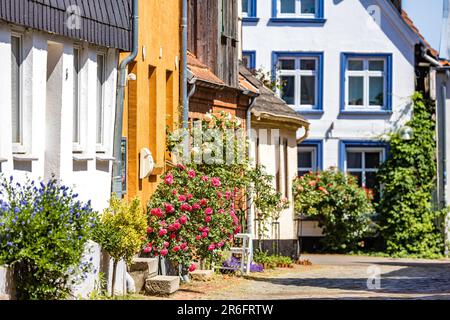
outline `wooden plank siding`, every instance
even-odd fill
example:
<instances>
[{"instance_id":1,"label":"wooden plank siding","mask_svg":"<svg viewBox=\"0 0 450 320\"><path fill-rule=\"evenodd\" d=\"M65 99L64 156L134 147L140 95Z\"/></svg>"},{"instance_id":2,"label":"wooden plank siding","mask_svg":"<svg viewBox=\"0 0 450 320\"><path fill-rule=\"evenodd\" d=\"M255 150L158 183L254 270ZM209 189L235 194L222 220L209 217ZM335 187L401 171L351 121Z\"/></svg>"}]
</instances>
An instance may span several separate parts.
<instances>
[{"instance_id":1,"label":"wooden plank siding","mask_svg":"<svg viewBox=\"0 0 450 320\"><path fill-rule=\"evenodd\" d=\"M97 45L129 51L131 50L131 0L18 0L0 0L0 20L19 25L84 41ZM66 10L72 5L77 5L80 9L80 15L81 29L69 29L67 23L69 15Z\"/></svg>"},{"instance_id":2,"label":"wooden plank siding","mask_svg":"<svg viewBox=\"0 0 450 320\"><path fill-rule=\"evenodd\" d=\"M237 43L238 39L238 0L188 0L188 50L194 54L199 60L207 66L220 78L228 85L234 87L238 87L238 47Z\"/></svg>"}]
</instances>

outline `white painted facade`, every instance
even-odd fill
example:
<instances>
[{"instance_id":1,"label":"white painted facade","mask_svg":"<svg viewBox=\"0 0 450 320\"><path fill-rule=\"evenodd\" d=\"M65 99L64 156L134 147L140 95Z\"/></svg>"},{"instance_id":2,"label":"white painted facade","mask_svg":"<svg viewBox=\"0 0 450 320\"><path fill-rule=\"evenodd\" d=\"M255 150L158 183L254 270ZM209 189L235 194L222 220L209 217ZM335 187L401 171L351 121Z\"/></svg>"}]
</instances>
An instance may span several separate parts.
<instances>
[{"instance_id":1,"label":"white painted facade","mask_svg":"<svg viewBox=\"0 0 450 320\"><path fill-rule=\"evenodd\" d=\"M22 181L27 176L33 179L48 179L53 176L69 186L73 187L83 201L91 200L95 210L101 211L108 205L111 189L111 177L115 100L118 58L119 50L101 48L67 38L38 31L32 31L1 23L0 28L0 59L2 63L2 71L0 75L0 117L2 124L0 128L0 156L1 161L0 173ZM11 84L11 33L22 37L21 94L22 144L12 144ZM103 101L104 142L100 153L96 141L97 121L96 117L97 99L97 55L100 51L106 55ZM81 63L79 96L80 104L80 126L81 148L75 153L73 148L74 82L73 52L74 46L80 47L80 59Z\"/></svg>"},{"instance_id":2,"label":"white painted facade","mask_svg":"<svg viewBox=\"0 0 450 320\"><path fill-rule=\"evenodd\" d=\"M56 178L66 185L72 187L82 201L91 200L94 210L101 212L107 207L111 192L111 179L116 88L119 51L115 49L102 48L60 36L0 23L0 58L2 69L0 76L0 118L0 175L13 176L16 181L24 181L28 177L34 180ZM13 143L12 126L12 75L11 38L12 34L21 38L20 95L21 143ZM86 297L94 290L100 270L100 247L95 244L89 244L86 249L85 260L92 258L93 273L88 274L86 280L74 288L74 296ZM97 87L97 60L98 54L104 54L104 81L102 86L103 118L103 142L100 146L97 142ZM73 142L74 114L75 97L74 92L74 47L80 48L79 91L78 97L80 109L79 118L80 142L76 147ZM0 295L11 293L5 288L0 288ZM0 285L4 284L5 274L0 273ZM123 277L119 274L117 282L123 282ZM118 286L118 291L122 292L124 286Z\"/></svg>"},{"instance_id":3,"label":"white painted facade","mask_svg":"<svg viewBox=\"0 0 450 320\"><path fill-rule=\"evenodd\" d=\"M369 0L323 1L325 22L320 23L314 22L272 22L272 1L266 0L255 1L258 22L243 22L243 51L255 51L255 68L271 71L274 64L272 52L287 52L307 54L311 52L323 54L323 78L318 80L323 82L323 100L321 113L300 112L311 124L308 140L320 140L323 144L321 158L324 163L315 165L320 169L326 169L330 167L339 167L340 157L340 141L347 140L363 141L372 140L380 140L384 134L403 125L411 116L411 97L415 89L415 64L414 45L420 41L390 4L383 0ZM381 114L359 112L355 114L343 114L340 109L341 95L341 53L378 54L392 55L392 112ZM297 137L302 136L302 132L298 132ZM374 13L372 18L369 11Z\"/></svg>"}]
</instances>

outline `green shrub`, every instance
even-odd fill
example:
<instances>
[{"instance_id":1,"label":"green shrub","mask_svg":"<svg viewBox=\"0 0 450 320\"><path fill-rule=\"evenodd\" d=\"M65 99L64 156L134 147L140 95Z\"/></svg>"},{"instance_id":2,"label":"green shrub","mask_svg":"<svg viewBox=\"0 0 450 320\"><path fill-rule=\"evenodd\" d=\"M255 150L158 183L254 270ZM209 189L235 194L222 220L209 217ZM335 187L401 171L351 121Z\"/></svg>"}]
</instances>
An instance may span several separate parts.
<instances>
[{"instance_id":1,"label":"green shrub","mask_svg":"<svg viewBox=\"0 0 450 320\"><path fill-rule=\"evenodd\" d=\"M435 123L434 117L435 109L432 102L424 100L422 94L416 93L413 97L414 108L413 112L414 116L406 125L413 129L413 140L402 140L399 132L390 134L390 150L388 159L381 167L378 174L378 178L383 187L381 200L378 207L381 217L380 225L387 252L392 255L406 255L410 254L427 257L441 254L443 249L443 238L441 234L441 213L433 211L432 204L432 193L435 187L437 165L436 165Z\"/></svg>"},{"instance_id":2,"label":"green shrub","mask_svg":"<svg viewBox=\"0 0 450 320\"><path fill-rule=\"evenodd\" d=\"M371 223L370 216L373 212L370 193L366 190L358 186L354 177L334 170L330 170L316 173L310 173L295 180L293 185L293 189L296 213L318 218L319 226L323 228L324 236L323 243L327 251L338 252L347 252L355 249L358 245L358 241L362 239L370 230Z\"/></svg>"},{"instance_id":3,"label":"green shrub","mask_svg":"<svg viewBox=\"0 0 450 320\"><path fill-rule=\"evenodd\" d=\"M105 251L113 258L112 294L114 295L115 289L116 270L119 261L124 260L127 264L131 264L133 256L141 251L146 238L147 224L147 220L139 199L135 198L129 202L124 200L118 199L117 196L112 196L109 208L105 209L100 221L94 231L93 238L101 247Z\"/></svg>"},{"instance_id":4,"label":"green shrub","mask_svg":"<svg viewBox=\"0 0 450 320\"><path fill-rule=\"evenodd\" d=\"M18 299L59 299L68 297L71 290L70 285L84 279L89 268L89 264L80 264L86 243L90 238L92 229L96 222L97 215L92 209L90 203L85 204L75 199L79 196L73 193L71 189L60 184L55 180L51 180L47 183L30 181L23 185L14 182L12 177L8 180L3 179L0 189L2 200L0 200L0 265L9 265L14 271Z\"/></svg>"}]
</instances>

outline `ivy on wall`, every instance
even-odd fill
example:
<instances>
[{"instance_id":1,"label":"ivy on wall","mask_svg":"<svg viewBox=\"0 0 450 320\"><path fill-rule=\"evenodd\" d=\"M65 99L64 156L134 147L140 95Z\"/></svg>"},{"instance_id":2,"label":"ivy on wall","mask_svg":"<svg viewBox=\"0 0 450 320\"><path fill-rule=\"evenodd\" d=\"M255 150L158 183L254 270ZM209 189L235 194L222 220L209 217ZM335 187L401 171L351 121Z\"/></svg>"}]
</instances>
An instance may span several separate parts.
<instances>
[{"instance_id":1,"label":"ivy on wall","mask_svg":"<svg viewBox=\"0 0 450 320\"><path fill-rule=\"evenodd\" d=\"M391 255L414 255L426 257L431 257L441 254L443 249L443 239L440 230L440 213L432 210L432 193L435 187L437 169L436 160L435 124L434 116L435 107L432 102L424 99L422 93L415 93L412 98L413 104L413 117L406 125L412 128L413 136L411 140L403 140L399 132L390 134L390 152L387 160L381 167L378 173L378 178L382 188L381 192L382 196L378 206L378 211L381 215L380 230L385 243L387 253Z\"/></svg>"}]
</instances>

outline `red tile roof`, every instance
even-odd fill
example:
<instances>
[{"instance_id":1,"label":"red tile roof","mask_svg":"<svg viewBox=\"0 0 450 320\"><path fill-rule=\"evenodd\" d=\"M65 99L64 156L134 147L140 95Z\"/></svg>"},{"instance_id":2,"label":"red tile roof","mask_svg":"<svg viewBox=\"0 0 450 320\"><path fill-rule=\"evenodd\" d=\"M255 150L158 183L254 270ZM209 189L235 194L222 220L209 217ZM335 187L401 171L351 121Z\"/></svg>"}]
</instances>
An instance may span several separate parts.
<instances>
[{"instance_id":1,"label":"red tile roof","mask_svg":"<svg viewBox=\"0 0 450 320\"><path fill-rule=\"evenodd\" d=\"M226 84L218 77L205 65L200 61L197 59L195 55L188 51L187 57L187 61L188 67L195 77L202 81L208 82L213 84L225 86Z\"/></svg>"},{"instance_id":2,"label":"red tile roof","mask_svg":"<svg viewBox=\"0 0 450 320\"><path fill-rule=\"evenodd\" d=\"M222 86L227 86L225 82L223 81L217 76L204 64L199 60L197 58L194 54L188 51L187 60L189 70L193 73L196 78L202 81ZM249 91L253 93L257 94L259 93L258 89L254 86L248 81L239 73L239 88L243 91Z\"/></svg>"}]
</instances>

